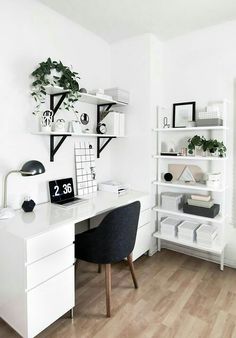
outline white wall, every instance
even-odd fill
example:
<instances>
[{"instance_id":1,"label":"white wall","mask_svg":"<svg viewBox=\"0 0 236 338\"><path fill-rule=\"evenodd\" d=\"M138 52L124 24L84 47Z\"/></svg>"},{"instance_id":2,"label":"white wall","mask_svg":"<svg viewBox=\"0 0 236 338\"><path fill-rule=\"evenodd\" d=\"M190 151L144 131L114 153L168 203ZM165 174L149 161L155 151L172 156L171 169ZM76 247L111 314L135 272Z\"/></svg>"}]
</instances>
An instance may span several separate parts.
<instances>
[{"instance_id":1,"label":"white wall","mask_svg":"<svg viewBox=\"0 0 236 338\"><path fill-rule=\"evenodd\" d=\"M228 123L230 127L228 141L228 154L230 158L228 169L229 169L228 183L229 187L228 194L228 203L231 204L233 192L233 186L235 173L233 169L234 161L233 156L235 153L234 139L235 123L234 119L235 109L235 95L236 91L235 87L236 71L236 46L235 42L236 30L236 21L225 24L198 31L191 34L168 41L164 44L163 55L164 64L163 73L163 105L167 107L167 114L171 115L172 103L176 102L193 101L197 101L197 109L203 108L208 101L213 101L220 100L225 98L230 100ZM236 265L236 229L230 224L226 224L226 236L228 244L226 252L226 261L230 264ZM236 207L229 205L229 219L234 218L235 214L232 209Z\"/></svg>"},{"instance_id":2,"label":"white wall","mask_svg":"<svg viewBox=\"0 0 236 338\"><path fill-rule=\"evenodd\" d=\"M111 156L112 162L112 173L113 177L122 181L130 184L132 188L143 191L151 191L152 164L152 160L151 156L153 147L151 129L154 124L157 102L160 95L160 83L161 45L153 35L149 34L144 35L120 41L111 45L111 56L112 64L111 81L113 85L126 89L130 92L130 102L127 108L126 121L126 131L127 137L117 143L112 145L112 152ZM155 51L155 58L152 57Z\"/></svg>"},{"instance_id":3,"label":"white wall","mask_svg":"<svg viewBox=\"0 0 236 338\"><path fill-rule=\"evenodd\" d=\"M30 130L32 116L33 104L29 94L31 80L29 76L38 63L50 56L53 60L60 60L67 65L73 65L74 69L78 71L81 77L81 86L89 89L109 87L110 81L110 49L108 44L98 37L38 2L29 0L9 0L2 3L0 14L0 44L1 48L0 59L0 69L1 79L0 83L1 103L0 144L0 191L2 191L2 178L10 169L18 169L26 161L30 159L37 159L44 163L47 173L33 178L23 178L18 175L11 176L9 180L9 204L15 207L19 207L24 196L29 194L38 203L48 200L47 187L47 181L54 178L74 176L73 146L75 139L67 139L57 154L54 163L49 163L49 138L31 135ZM106 149L97 163L98 180L110 177L110 164L109 149ZM79 105L77 110L81 111L94 109L90 105L84 106ZM69 119L74 117L66 113Z\"/></svg>"}]
</instances>

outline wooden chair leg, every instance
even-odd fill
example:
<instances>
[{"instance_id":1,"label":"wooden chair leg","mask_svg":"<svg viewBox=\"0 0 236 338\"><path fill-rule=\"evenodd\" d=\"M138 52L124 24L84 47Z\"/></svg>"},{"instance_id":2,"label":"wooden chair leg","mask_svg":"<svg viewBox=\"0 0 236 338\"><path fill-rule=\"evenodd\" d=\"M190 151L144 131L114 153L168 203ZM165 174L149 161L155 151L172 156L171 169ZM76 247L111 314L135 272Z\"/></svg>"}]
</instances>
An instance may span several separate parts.
<instances>
[{"instance_id":1,"label":"wooden chair leg","mask_svg":"<svg viewBox=\"0 0 236 338\"><path fill-rule=\"evenodd\" d=\"M98 264L98 273L101 273L102 271L102 265L100 264Z\"/></svg>"},{"instance_id":2,"label":"wooden chair leg","mask_svg":"<svg viewBox=\"0 0 236 338\"><path fill-rule=\"evenodd\" d=\"M106 303L107 317L111 317L111 264L105 264L105 274L106 292Z\"/></svg>"},{"instance_id":3,"label":"wooden chair leg","mask_svg":"<svg viewBox=\"0 0 236 338\"><path fill-rule=\"evenodd\" d=\"M131 253L127 258L129 266L133 281L134 285L134 286L137 290L138 286L138 283L136 278L133 264L132 255Z\"/></svg>"}]
</instances>

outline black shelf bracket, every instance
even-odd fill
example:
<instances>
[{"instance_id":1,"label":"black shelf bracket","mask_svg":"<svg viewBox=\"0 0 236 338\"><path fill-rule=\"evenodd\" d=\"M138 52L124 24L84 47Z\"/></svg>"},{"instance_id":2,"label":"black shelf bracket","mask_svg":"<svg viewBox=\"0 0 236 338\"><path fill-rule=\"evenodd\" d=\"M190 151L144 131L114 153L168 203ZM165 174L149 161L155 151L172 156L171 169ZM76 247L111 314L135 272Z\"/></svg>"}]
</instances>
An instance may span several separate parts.
<instances>
[{"instance_id":1,"label":"black shelf bracket","mask_svg":"<svg viewBox=\"0 0 236 338\"><path fill-rule=\"evenodd\" d=\"M57 152L64 142L67 137L72 135L68 134L64 134L66 135L60 134L53 134L55 135L50 135L50 161L53 162L54 162L54 157ZM50 94L50 108L53 112L52 122L53 121L54 123L54 118L56 113L60 107L64 100L66 96L69 91L65 91L61 93ZM56 147L54 142L55 141L55 137L61 137L61 138L57 144ZM55 106L55 104L54 100L56 97L60 97Z\"/></svg>"},{"instance_id":2,"label":"black shelf bracket","mask_svg":"<svg viewBox=\"0 0 236 338\"><path fill-rule=\"evenodd\" d=\"M53 112L54 113L53 115L53 119L54 121L54 117L56 113L60 107L64 100L66 96L69 91L65 91L65 92L53 94L50 94L50 108ZM60 96L61 96L59 100L55 106L54 104L54 98Z\"/></svg>"},{"instance_id":3,"label":"black shelf bracket","mask_svg":"<svg viewBox=\"0 0 236 338\"><path fill-rule=\"evenodd\" d=\"M117 137L115 136L110 137L103 134L100 135L102 136L98 136L97 139L97 158L100 158L100 155L101 153L110 142L113 139ZM97 105L97 125L101 122L102 118L103 118L109 113L109 109L116 103L111 103L107 104L103 104ZM105 142L101 143L102 138L103 139L107 139ZM105 108L104 107L106 108L102 110L101 108Z\"/></svg>"},{"instance_id":4,"label":"black shelf bracket","mask_svg":"<svg viewBox=\"0 0 236 338\"><path fill-rule=\"evenodd\" d=\"M54 162L54 157L57 152L68 136L72 136L69 134L63 135L59 135L53 134L55 135L50 135L50 161L53 162ZM61 137L61 138L55 147L54 141L55 137Z\"/></svg>"},{"instance_id":5,"label":"black shelf bracket","mask_svg":"<svg viewBox=\"0 0 236 338\"><path fill-rule=\"evenodd\" d=\"M100 155L101 153L104 149L110 142L113 139L117 137L113 136L115 137L108 137L104 135L105 136L97 137L97 158L100 158ZM101 139L105 139L104 138L108 139L101 145Z\"/></svg>"}]
</instances>

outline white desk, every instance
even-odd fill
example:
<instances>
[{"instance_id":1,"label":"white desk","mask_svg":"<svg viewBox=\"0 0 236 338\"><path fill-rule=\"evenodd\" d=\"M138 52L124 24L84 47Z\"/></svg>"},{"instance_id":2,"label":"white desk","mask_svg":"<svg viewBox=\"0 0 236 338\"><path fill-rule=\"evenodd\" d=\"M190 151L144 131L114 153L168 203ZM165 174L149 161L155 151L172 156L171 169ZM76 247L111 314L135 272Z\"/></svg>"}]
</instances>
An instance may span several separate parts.
<instances>
[{"instance_id":1,"label":"white desk","mask_svg":"<svg viewBox=\"0 0 236 338\"><path fill-rule=\"evenodd\" d=\"M120 196L105 192L99 192L87 197L89 202L66 209L47 203L36 206L33 213L25 213L21 210L17 211L16 216L11 219L0 221L0 317L16 330L22 336L28 338L34 337L60 317L75 306L74 269L74 249L75 223L94 217L113 209L133 202L137 200L141 201L141 211L135 248L133 254L135 259L150 249L152 232L150 222L150 203L148 195L140 192L130 191L126 195Z\"/></svg>"}]
</instances>

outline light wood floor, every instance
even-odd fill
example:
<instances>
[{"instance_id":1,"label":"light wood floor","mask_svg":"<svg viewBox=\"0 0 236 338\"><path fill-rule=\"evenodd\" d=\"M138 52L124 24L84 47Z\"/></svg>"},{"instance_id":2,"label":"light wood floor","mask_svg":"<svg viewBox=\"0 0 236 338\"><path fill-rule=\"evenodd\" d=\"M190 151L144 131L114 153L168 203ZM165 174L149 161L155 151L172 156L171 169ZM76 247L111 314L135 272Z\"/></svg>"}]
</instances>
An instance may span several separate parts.
<instances>
[{"instance_id":1,"label":"light wood floor","mask_svg":"<svg viewBox=\"0 0 236 338\"><path fill-rule=\"evenodd\" d=\"M167 337L192 338L196 337L225 338L236 337L236 270L228 268L221 272L218 265L162 249L162 252L151 257L144 256L135 262L136 272L140 288L135 291L128 268L125 262L113 265L112 271L113 275L112 290L112 318L108 319L105 316L105 301L104 274L97 274L97 266L82 262L78 272L75 316L73 322L64 316L37 337L44 338L136 338ZM20 337L6 324L0 319L0 338L11 338Z\"/></svg>"}]
</instances>

